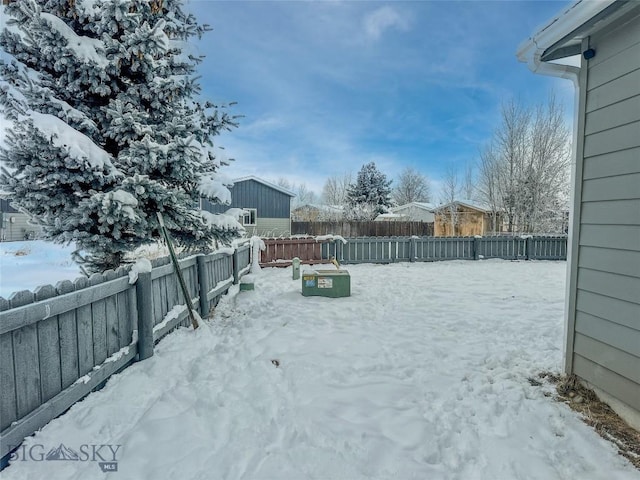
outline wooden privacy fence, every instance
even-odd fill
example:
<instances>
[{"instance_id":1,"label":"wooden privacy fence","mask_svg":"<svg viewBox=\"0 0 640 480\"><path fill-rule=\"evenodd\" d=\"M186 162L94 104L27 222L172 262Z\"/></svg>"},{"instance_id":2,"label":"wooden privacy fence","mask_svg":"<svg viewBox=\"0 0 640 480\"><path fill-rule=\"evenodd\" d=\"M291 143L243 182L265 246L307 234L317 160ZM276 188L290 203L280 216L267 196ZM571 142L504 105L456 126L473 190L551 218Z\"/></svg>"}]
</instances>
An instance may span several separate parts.
<instances>
[{"instance_id":1,"label":"wooden privacy fence","mask_svg":"<svg viewBox=\"0 0 640 480\"><path fill-rule=\"evenodd\" d=\"M514 237L497 236L493 237L384 237L348 238L346 244L340 241L325 241L317 242L313 239L269 239L270 245L261 255L261 264L272 266L288 266L293 257L298 256L303 263L314 263L327 262L333 255L343 264L365 263L382 263L451 260L478 260L484 258L554 260L567 260L567 237ZM304 257L304 249L296 251L295 246L296 242L308 248L314 243L313 258Z\"/></svg>"},{"instance_id":2,"label":"wooden privacy fence","mask_svg":"<svg viewBox=\"0 0 640 480\"><path fill-rule=\"evenodd\" d=\"M376 221L363 222L363 221L323 221L319 222L291 222L291 235L327 235L331 234L354 238L359 237L365 237L416 236L430 236L434 234L434 224L425 222Z\"/></svg>"},{"instance_id":3,"label":"wooden privacy fence","mask_svg":"<svg viewBox=\"0 0 640 480\"><path fill-rule=\"evenodd\" d=\"M293 258L297 257L305 264L309 264L322 263L326 258L322 256L322 243L327 240L319 241L313 238L300 238L294 239L271 238L267 239L263 239L266 248L261 253L260 266L286 266L290 265Z\"/></svg>"},{"instance_id":4,"label":"wooden privacy fence","mask_svg":"<svg viewBox=\"0 0 640 480\"><path fill-rule=\"evenodd\" d=\"M134 285L129 283L128 271L124 268L70 281L39 287L34 292L24 291L15 293L7 300L0 298L0 456L5 464L9 452L25 439L104 382L108 378L133 362L152 356L155 343L177 326L191 324L173 265L167 257L152 261L153 268L150 272L140 273ZM193 256L179 261L194 308L205 318L222 295L250 269L250 246L244 244L232 252Z\"/></svg>"}]
</instances>

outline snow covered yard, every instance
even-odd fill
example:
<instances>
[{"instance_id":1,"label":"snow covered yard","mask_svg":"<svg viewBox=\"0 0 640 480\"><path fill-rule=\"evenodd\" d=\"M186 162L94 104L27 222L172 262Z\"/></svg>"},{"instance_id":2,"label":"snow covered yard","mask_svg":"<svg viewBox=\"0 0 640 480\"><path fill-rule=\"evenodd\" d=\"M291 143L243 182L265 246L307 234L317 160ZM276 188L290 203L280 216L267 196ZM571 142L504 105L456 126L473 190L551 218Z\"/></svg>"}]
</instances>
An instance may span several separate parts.
<instances>
[{"instance_id":1,"label":"snow covered yard","mask_svg":"<svg viewBox=\"0 0 640 480\"><path fill-rule=\"evenodd\" d=\"M0 242L0 296L8 299L11 294L23 290L35 290L38 286L47 285L54 285L58 282L64 280L72 281L84 275L77 264L72 260L71 255L75 249L74 245L65 246L42 240L29 240L31 241ZM168 255L168 252L164 246L155 244L141 246L131 254L132 259L143 258L151 259Z\"/></svg>"},{"instance_id":2,"label":"snow covered yard","mask_svg":"<svg viewBox=\"0 0 640 480\"><path fill-rule=\"evenodd\" d=\"M153 358L130 367L26 442L23 451L47 452L61 445L79 452L82 445L108 445L117 452L118 473L102 473L95 461L16 461L1 474L3 479L266 479L639 479L639 473L566 406L549 399L550 386L534 387L526 380L543 370L561 371L565 262L456 261L439 263L347 266L352 278L352 297L336 299L300 296L300 281L291 281L291 269L265 269L256 278L256 290L238 293L236 286L217 308L213 322L194 332L184 328L161 341ZM101 455L110 461L112 454L105 446Z\"/></svg>"},{"instance_id":3,"label":"snow covered yard","mask_svg":"<svg viewBox=\"0 0 640 480\"><path fill-rule=\"evenodd\" d=\"M71 252L75 250L73 246L63 246L40 240L31 241L0 242L0 296L8 298L12 293L23 290L32 290L38 286L55 283L62 280L74 280L82 275L77 265L71 259Z\"/></svg>"}]
</instances>

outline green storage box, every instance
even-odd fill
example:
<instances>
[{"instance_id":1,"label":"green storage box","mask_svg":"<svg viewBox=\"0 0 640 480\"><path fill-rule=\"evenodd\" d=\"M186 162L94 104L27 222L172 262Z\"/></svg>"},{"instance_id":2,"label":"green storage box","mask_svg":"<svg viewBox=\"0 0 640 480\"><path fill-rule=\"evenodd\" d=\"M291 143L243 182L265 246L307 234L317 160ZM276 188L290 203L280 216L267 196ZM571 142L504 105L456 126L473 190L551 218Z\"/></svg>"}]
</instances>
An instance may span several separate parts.
<instances>
[{"instance_id":1,"label":"green storage box","mask_svg":"<svg viewBox=\"0 0 640 480\"><path fill-rule=\"evenodd\" d=\"M302 296L321 296L334 298L341 297L346 297L350 296L350 276L347 270L321 270L317 271L305 271L302 275Z\"/></svg>"},{"instance_id":2,"label":"green storage box","mask_svg":"<svg viewBox=\"0 0 640 480\"><path fill-rule=\"evenodd\" d=\"M249 291L254 290L254 286L255 278L253 274L248 274L244 276L240 279L239 291Z\"/></svg>"}]
</instances>

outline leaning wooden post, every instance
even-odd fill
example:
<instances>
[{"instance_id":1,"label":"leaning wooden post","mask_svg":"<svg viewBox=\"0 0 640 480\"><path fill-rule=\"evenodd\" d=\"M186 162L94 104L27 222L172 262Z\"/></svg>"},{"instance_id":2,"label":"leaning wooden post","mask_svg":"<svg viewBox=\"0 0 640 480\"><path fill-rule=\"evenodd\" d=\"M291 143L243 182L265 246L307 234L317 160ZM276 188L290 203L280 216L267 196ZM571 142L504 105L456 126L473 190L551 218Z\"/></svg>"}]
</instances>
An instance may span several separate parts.
<instances>
[{"instance_id":1,"label":"leaning wooden post","mask_svg":"<svg viewBox=\"0 0 640 480\"><path fill-rule=\"evenodd\" d=\"M200 254L197 258L197 265L199 289L199 301L201 317L204 318L208 318L209 310L208 292L210 291L209 279L207 274L206 261L206 256Z\"/></svg>"},{"instance_id":2,"label":"leaning wooden post","mask_svg":"<svg viewBox=\"0 0 640 480\"><path fill-rule=\"evenodd\" d=\"M193 306L190 295L183 277L181 269L173 247L171 239L164 223L162 214L157 211L157 216L159 221L160 227L168 247L171 259L174 265L174 269L178 277L179 283L181 287L193 328L196 329L200 326L193 313Z\"/></svg>"},{"instance_id":3,"label":"leaning wooden post","mask_svg":"<svg viewBox=\"0 0 640 480\"><path fill-rule=\"evenodd\" d=\"M154 322L152 308L152 285L151 272L138 273L138 278L136 282L136 293L138 317L138 357L140 361L153 356L154 351L153 326Z\"/></svg>"}]
</instances>

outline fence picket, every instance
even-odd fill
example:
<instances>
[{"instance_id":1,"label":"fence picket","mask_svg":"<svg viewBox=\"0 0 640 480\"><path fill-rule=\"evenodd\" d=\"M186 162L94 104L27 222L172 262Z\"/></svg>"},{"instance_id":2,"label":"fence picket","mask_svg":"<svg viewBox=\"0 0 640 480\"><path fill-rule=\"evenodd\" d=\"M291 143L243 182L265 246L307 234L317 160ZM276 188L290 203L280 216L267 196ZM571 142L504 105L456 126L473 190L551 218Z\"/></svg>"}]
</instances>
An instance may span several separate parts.
<instances>
[{"instance_id":1,"label":"fence picket","mask_svg":"<svg viewBox=\"0 0 640 480\"><path fill-rule=\"evenodd\" d=\"M14 359L12 339L12 334L8 333L0 336L0 383L2 387L0 391L0 430L3 430L10 426L18 417L16 399L16 382L14 370Z\"/></svg>"},{"instance_id":2,"label":"fence picket","mask_svg":"<svg viewBox=\"0 0 640 480\"><path fill-rule=\"evenodd\" d=\"M36 325L29 325L13 332L14 365L15 369L16 379L20 379L16 384L17 411L19 416L23 416L38 406L41 401L39 380L40 376L38 357L38 348L37 329Z\"/></svg>"},{"instance_id":3,"label":"fence picket","mask_svg":"<svg viewBox=\"0 0 640 480\"><path fill-rule=\"evenodd\" d=\"M162 321L163 317L161 303L160 288L160 284L159 279L152 279L152 312L155 325Z\"/></svg>"},{"instance_id":4,"label":"fence picket","mask_svg":"<svg viewBox=\"0 0 640 480\"><path fill-rule=\"evenodd\" d=\"M18 417L22 417L41 403L40 380L37 340L37 327L34 323L16 330L12 331L13 359L16 381L16 404ZM21 291L11 295L9 299L10 308L14 308L34 302L34 294L29 291Z\"/></svg>"},{"instance_id":5,"label":"fence picket","mask_svg":"<svg viewBox=\"0 0 640 480\"><path fill-rule=\"evenodd\" d=\"M91 304L91 320L93 339L93 353L94 365L101 364L108 357L107 346L107 332L106 309L106 300L99 300ZM98 285L104 282L104 278L99 274L94 274L89 279L89 285Z\"/></svg>"},{"instance_id":6,"label":"fence picket","mask_svg":"<svg viewBox=\"0 0 640 480\"><path fill-rule=\"evenodd\" d=\"M42 402L47 401L62 390L61 382L60 353L58 315L44 319L37 323L38 347L38 354L40 377L40 383ZM56 296L57 293L55 287L48 285L39 287L35 291L35 301L41 301Z\"/></svg>"},{"instance_id":7,"label":"fence picket","mask_svg":"<svg viewBox=\"0 0 640 480\"><path fill-rule=\"evenodd\" d=\"M120 349L119 334L119 324L117 316L117 296L110 296L105 301L106 325L106 330L107 334L106 339L107 351L107 355L110 356L115 353Z\"/></svg>"},{"instance_id":8,"label":"fence picket","mask_svg":"<svg viewBox=\"0 0 640 480\"><path fill-rule=\"evenodd\" d=\"M79 377L78 372L78 351L77 334L76 315L75 310L58 314L58 334L60 341L59 347L60 353L61 385L63 389L71 385ZM59 295L63 295L74 291L74 285L69 281L63 281L56 284L56 290Z\"/></svg>"}]
</instances>

